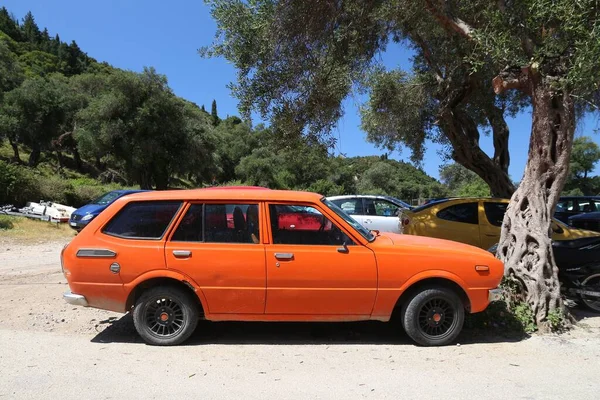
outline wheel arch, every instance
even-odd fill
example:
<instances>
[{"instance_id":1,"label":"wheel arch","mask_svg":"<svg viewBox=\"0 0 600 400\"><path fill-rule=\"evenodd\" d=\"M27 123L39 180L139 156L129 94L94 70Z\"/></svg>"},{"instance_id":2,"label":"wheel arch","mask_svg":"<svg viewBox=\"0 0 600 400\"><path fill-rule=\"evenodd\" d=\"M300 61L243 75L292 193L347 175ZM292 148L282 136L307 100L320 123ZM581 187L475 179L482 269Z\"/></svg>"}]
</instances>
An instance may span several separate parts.
<instances>
[{"instance_id":1,"label":"wheel arch","mask_svg":"<svg viewBox=\"0 0 600 400\"><path fill-rule=\"evenodd\" d=\"M427 288L440 287L452 290L458 295L463 303L465 309L470 313L471 306L471 302L463 286L448 276L435 276L433 277L425 277L421 279L418 279L408 284L399 297L396 302L392 313L393 318L397 312L399 312L403 304L411 298L417 293Z\"/></svg>"},{"instance_id":2,"label":"wheel arch","mask_svg":"<svg viewBox=\"0 0 600 400\"><path fill-rule=\"evenodd\" d=\"M146 290L159 286L167 286L176 287L192 295L194 299L196 299L202 317L204 317L205 309L206 311L204 297L200 288L193 282L185 276L169 271L162 271L161 274L150 273L139 278L130 285L131 289L128 294L125 307L126 311L130 311L133 307L138 299Z\"/></svg>"}]
</instances>

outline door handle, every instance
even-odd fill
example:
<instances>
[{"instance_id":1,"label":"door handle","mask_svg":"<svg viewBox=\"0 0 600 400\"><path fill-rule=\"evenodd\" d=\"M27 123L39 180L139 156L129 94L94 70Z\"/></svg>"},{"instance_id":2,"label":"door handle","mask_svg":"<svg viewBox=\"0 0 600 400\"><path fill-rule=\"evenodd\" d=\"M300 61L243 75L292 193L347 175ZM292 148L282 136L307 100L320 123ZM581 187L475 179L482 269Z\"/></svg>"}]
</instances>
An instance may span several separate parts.
<instances>
[{"instance_id":1,"label":"door handle","mask_svg":"<svg viewBox=\"0 0 600 400\"><path fill-rule=\"evenodd\" d=\"M192 252L188 250L173 250L173 255L177 258L188 258L191 256Z\"/></svg>"},{"instance_id":2,"label":"door handle","mask_svg":"<svg viewBox=\"0 0 600 400\"><path fill-rule=\"evenodd\" d=\"M275 258L279 260L293 260L294 256L294 254L292 253L274 253Z\"/></svg>"}]
</instances>

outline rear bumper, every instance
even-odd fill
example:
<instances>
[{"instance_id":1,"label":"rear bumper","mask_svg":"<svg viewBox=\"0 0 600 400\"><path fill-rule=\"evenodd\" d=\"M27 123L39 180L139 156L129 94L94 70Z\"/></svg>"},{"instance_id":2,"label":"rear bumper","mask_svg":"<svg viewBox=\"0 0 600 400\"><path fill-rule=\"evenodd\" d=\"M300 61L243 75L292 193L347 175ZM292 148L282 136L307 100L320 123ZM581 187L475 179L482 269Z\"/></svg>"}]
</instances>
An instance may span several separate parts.
<instances>
[{"instance_id":1,"label":"rear bumper","mask_svg":"<svg viewBox=\"0 0 600 400\"><path fill-rule=\"evenodd\" d=\"M63 294L63 298L68 304L87 307L88 303L85 297L86 296L84 296L67 291Z\"/></svg>"},{"instance_id":2,"label":"rear bumper","mask_svg":"<svg viewBox=\"0 0 600 400\"><path fill-rule=\"evenodd\" d=\"M489 302L498 301L502 299L502 289L498 288L494 288L496 289L490 289L488 292L488 300Z\"/></svg>"}]
</instances>

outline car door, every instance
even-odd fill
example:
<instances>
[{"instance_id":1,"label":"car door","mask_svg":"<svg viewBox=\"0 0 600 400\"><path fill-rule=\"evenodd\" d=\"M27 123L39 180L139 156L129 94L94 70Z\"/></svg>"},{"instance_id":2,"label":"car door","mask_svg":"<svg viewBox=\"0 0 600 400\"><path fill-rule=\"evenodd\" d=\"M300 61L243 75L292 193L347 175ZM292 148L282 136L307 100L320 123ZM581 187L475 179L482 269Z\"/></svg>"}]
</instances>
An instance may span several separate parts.
<instances>
[{"instance_id":1,"label":"car door","mask_svg":"<svg viewBox=\"0 0 600 400\"><path fill-rule=\"evenodd\" d=\"M438 206L440 207L436 213L436 218L425 222L430 226L426 229L434 237L461 242L475 246L481 247L479 227L479 207L477 201L458 203L451 203L448 205Z\"/></svg>"},{"instance_id":2,"label":"car door","mask_svg":"<svg viewBox=\"0 0 600 400\"><path fill-rule=\"evenodd\" d=\"M374 253L369 249L354 241L347 231L339 226L324 214L322 210L312 205L282 203L268 205L271 236L270 243L266 245L267 282L267 295L266 314L288 314L312 316L325 315L356 315L367 316L371 314L377 291L377 269ZM281 222L289 213L291 207L302 207L306 213L319 218L319 225L297 223L292 226ZM304 216L298 216L298 221L302 221Z\"/></svg>"},{"instance_id":3,"label":"car door","mask_svg":"<svg viewBox=\"0 0 600 400\"><path fill-rule=\"evenodd\" d=\"M488 249L499 242L502 223L508 204L507 202L483 201L480 210L480 232L481 248Z\"/></svg>"},{"instance_id":4,"label":"car door","mask_svg":"<svg viewBox=\"0 0 600 400\"><path fill-rule=\"evenodd\" d=\"M401 233L399 225L398 211L399 207L391 202L383 199L369 198L364 198L365 210L368 215L365 215L363 226L370 230L376 230L386 232Z\"/></svg>"},{"instance_id":5,"label":"car door","mask_svg":"<svg viewBox=\"0 0 600 400\"><path fill-rule=\"evenodd\" d=\"M262 231L260 203L192 203L187 209L165 246L165 256L168 268L179 271L194 280L200 287L205 297L208 307L208 312L215 314L264 314L266 294L265 247L261 240Z\"/></svg>"}]
</instances>

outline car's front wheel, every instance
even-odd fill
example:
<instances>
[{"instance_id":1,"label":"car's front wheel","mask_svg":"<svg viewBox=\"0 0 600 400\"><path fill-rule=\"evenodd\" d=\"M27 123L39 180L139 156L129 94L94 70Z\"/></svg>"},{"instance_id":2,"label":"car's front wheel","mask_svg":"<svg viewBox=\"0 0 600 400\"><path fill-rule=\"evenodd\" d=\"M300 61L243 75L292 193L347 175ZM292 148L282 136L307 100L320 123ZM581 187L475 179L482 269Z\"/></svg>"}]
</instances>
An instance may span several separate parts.
<instances>
[{"instance_id":1,"label":"car's front wheel","mask_svg":"<svg viewBox=\"0 0 600 400\"><path fill-rule=\"evenodd\" d=\"M145 291L136 302L133 312L133 319L136 330L145 342L152 345L176 345L182 343L190 337L196 328L199 316L197 301L187 292L177 287L165 286L157 286Z\"/></svg>"},{"instance_id":2,"label":"car's front wheel","mask_svg":"<svg viewBox=\"0 0 600 400\"><path fill-rule=\"evenodd\" d=\"M461 331L464 321L464 306L460 298L454 290L440 287L425 289L415 293L402 307L402 324L409 337L419 344L426 346L442 346L453 342Z\"/></svg>"}]
</instances>

